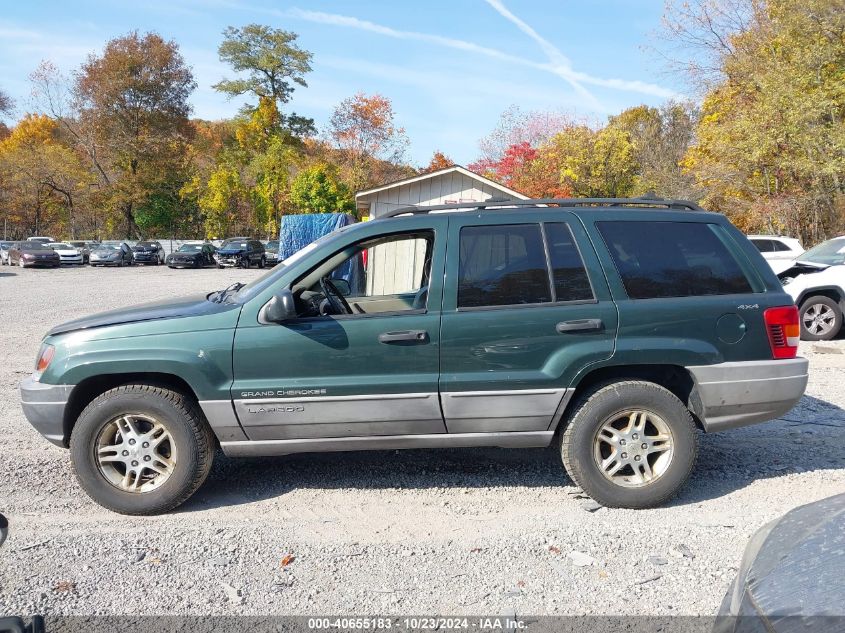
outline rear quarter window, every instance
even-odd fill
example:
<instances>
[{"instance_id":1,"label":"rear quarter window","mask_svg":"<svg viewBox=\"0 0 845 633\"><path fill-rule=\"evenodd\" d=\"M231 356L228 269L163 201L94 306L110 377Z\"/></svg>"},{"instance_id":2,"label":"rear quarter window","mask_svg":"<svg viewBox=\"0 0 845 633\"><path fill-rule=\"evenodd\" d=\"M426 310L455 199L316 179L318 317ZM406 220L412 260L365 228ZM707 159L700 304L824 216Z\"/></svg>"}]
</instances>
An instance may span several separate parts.
<instances>
[{"instance_id":1,"label":"rear quarter window","mask_svg":"<svg viewBox=\"0 0 845 633\"><path fill-rule=\"evenodd\" d=\"M632 299L702 296L753 293L752 288L738 261L717 233L723 230L718 225L702 222L640 221L606 221L596 223L624 285L627 295Z\"/></svg>"}]
</instances>

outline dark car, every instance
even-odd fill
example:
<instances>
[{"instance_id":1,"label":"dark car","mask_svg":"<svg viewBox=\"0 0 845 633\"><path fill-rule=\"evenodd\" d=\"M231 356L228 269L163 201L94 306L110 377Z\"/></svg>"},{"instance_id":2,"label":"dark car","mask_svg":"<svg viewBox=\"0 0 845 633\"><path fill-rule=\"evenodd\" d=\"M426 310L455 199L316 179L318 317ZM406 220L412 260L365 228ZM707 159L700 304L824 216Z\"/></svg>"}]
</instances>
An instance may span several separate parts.
<instances>
[{"instance_id":1,"label":"dark car","mask_svg":"<svg viewBox=\"0 0 845 633\"><path fill-rule=\"evenodd\" d=\"M774 633L800 631L811 631L815 633L838 633L842 631L845 595L845 582L842 571L845 566L845 493L796 508L761 528L749 541L737 574L722 603L713 633Z\"/></svg>"},{"instance_id":2,"label":"dark car","mask_svg":"<svg viewBox=\"0 0 845 633\"><path fill-rule=\"evenodd\" d=\"M174 252L167 256L166 261L167 265L171 268L201 268L206 266L215 264L214 255L217 249L209 243L187 243L182 245Z\"/></svg>"},{"instance_id":3,"label":"dark car","mask_svg":"<svg viewBox=\"0 0 845 633\"><path fill-rule=\"evenodd\" d=\"M266 255L264 246L258 240L243 238L232 238L225 241L217 252L215 258L218 268L229 267L234 267L249 268L254 265L264 269L266 262Z\"/></svg>"},{"instance_id":4,"label":"dark car","mask_svg":"<svg viewBox=\"0 0 845 633\"><path fill-rule=\"evenodd\" d=\"M106 266L108 265L117 266L134 265L134 254L131 248L124 242L120 243L104 243L99 245L90 252L90 264L93 266Z\"/></svg>"},{"instance_id":5,"label":"dark car","mask_svg":"<svg viewBox=\"0 0 845 633\"><path fill-rule=\"evenodd\" d=\"M156 241L139 241L132 249L134 253L135 262L139 264L152 264L159 265L165 263L166 258L164 249L160 243Z\"/></svg>"},{"instance_id":6,"label":"dark car","mask_svg":"<svg viewBox=\"0 0 845 633\"><path fill-rule=\"evenodd\" d=\"M18 264L21 268L26 267L44 266L49 267L59 267L61 263L60 255L44 243L39 241L25 241L23 242L16 242L9 250L9 263L12 265Z\"/></svg>"}]
</instances>

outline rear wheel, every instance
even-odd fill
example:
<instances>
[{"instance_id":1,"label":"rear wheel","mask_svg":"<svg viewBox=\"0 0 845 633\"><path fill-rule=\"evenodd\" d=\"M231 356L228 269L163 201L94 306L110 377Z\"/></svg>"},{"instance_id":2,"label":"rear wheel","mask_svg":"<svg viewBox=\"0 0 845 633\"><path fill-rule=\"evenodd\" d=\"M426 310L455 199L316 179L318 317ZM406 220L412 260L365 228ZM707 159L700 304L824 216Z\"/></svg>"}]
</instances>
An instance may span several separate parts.
<instances>
[{"instance_id":1,"label":"rear wheel","mask_svg":"<svg viewBox=\"0 0 845 633\"><path fill-rule=\"evenodd\" d=\"M193 402L178 392L146 385L124 385L100 395L85 408L75 426L70 440L71 458L77 478L84 489L97 503L111 510L125 514L148 515L167 512L187 500L202 484L209 472L215 447L213 435Z\"/></svg>"},{"instance_id":2,"label":"rear wheel","mask_svg":"<svg viewBox=\"0 0 845 633\"><path fill-rule=\"evenodd\" d=\"M695 463L698 444L697 430L688 410L678 398L661 386L646 381L621 381L598 386L582 395L574 406L573 413L561 436L560 450L564 467L575 482L598 503L608 507L643 508L658 506L674 496L685 483Z\"/></svg>"},{"instance_id":3,"label":"rear wheel","mask_svg":"<svg viewBox=\"0 0 845 633\"><path fill-rule=\"evenodd\" d=\"M838 303L829 297L819 295L808 298L801 304L800 313L801 339L811 341L830 340L836 337L841 330L843 318L843 313Z\"/></svg>"}]
</instances>

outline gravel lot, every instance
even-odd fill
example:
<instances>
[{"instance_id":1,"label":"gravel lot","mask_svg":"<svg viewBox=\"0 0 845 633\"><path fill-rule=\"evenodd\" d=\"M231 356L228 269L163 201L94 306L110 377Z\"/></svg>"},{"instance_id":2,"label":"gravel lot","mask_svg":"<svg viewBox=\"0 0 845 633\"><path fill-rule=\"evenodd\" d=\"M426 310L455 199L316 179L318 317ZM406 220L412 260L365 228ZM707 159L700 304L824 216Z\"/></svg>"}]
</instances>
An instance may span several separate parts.
<instances>
[{"instance_id":1,"label":"gravel lot","mask_svg":"<svg viewBox=\"0 0 845 633\"><path fill-rule=\"evenodd\" d=\"M104 510L90 501L74 481L67 452L48 444L26 423L18 403L17 383L31 371L41 335L53 324L95 311L202 290L214 290L261 273L252 270L86 269L0 270L0 509L10 518L11 536L0 552L0 615L23 614L462 614L485 613L556 614L713 614L732 579L749 536L761 525L793 507L845 491L845 354L821 354L805 343L800 351L811 359L811 384L800 406L780 421L703 438L698 465L686 490L668 507L649 511L591 510L563 471L554 450L474 449L303 455L274 459L228 459L219 453L208 481L182 509L164 517L128 518ZM845 353L845 341L831 347Z\"/></svg>"}]
</instances>

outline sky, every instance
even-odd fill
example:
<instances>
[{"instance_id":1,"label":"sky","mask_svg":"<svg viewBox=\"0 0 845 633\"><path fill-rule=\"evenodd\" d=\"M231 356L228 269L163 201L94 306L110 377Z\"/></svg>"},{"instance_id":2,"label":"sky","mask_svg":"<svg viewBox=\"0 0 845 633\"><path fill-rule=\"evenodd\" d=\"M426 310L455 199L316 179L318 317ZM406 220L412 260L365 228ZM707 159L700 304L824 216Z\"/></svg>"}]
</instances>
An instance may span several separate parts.
<instances>
[{"instance_id":1,"label":"sky","mask_svg":"<svg viewBox=\"0 0 845 633\"><path fill-rule=\"evenodd\" d=\"M133 30L154 31L176 41L199 86L191 97L194 117L216 119L233 116L247 98L228 99L210 86L233 73L216 55L224 28L257 22L297 33L299 46L313 53L312 71L307 77L308 88L298 87L288 108L324 127L335 105L358 91L382 94L392 100L397 124L404 127L411 142L407 157L413 165L426 165L436 149L463 165L479 157L478 141L494 128L502 112L515 103L523 110L558 110L597 122L634 104L657 105L681 94L677 81L664 74L660 61L646 50L659 27L663 0L428 0L424 2L349 0L144 0L101 2L82 0L20 2L7 0L0 15L0 88L15 99L16 111L10 122L32 108L28 76L42 60L49 59L65 72L75 71L90 53L99 53L108 40Z\"/></svg>"}]
</instances>

